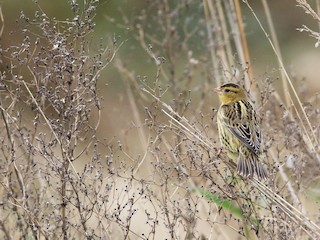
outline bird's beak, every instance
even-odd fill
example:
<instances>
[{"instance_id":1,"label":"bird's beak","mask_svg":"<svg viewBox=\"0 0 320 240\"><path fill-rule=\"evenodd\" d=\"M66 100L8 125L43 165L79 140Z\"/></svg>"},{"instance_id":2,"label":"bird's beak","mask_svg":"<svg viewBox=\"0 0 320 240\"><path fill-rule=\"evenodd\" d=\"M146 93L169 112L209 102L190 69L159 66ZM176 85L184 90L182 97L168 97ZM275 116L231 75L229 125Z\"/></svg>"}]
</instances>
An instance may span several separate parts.
<instances>
[{"instance_id":1,"label":"bird's beak","mask_svg":"<svg viewBox=\"0 0 320 240\"><path fill-rule=\"evenodd\" d=\"M223 93L222 92L221 88L219 87L215 88L212 90L216 92L219 94Z\"/></svg>"}]
</instances>

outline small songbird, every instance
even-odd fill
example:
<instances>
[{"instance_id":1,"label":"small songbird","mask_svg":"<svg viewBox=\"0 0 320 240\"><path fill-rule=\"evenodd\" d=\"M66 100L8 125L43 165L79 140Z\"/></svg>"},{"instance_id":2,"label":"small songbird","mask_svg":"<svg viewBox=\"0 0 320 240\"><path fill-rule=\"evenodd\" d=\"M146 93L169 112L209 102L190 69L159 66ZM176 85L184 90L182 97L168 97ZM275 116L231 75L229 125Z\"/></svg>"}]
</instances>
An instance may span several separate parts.
<instances>
[{"instance_id":1,"label":"small songbird","mask_svg":"<svg viewBox=\"0 0 320 240\"><path fill-rule=\"evenodd\" d=\"M217 118L217 123L219 132L219 136L222 144L226 148L229 157L233 160L237 160L237 173L245 178L252 177L256 173L259 179L267 179L267 173L259 159L260 154L261 156L261 138L259 122L256 113L248 99L248 98L244 89L238 85L233 83L227 83L218 88L213 89L218 93L220 101L222 103L218 111Z\"/></svg>"}]
</instances>

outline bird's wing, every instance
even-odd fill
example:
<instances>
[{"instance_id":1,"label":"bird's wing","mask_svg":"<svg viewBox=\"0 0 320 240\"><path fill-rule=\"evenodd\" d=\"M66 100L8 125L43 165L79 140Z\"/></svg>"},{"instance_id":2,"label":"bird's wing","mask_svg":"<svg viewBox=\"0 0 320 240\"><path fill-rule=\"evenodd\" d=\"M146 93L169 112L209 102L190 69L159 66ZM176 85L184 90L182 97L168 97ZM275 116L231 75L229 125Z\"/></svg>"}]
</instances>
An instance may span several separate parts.
<instances>
[{"instance_id":1,"label":"bird's wing","mask_svg":"<svg viewBox=\"0 0 320 240\"><path fill-rule=\"evenodd\" d=\"M258 121L254 110L251 104L247 100L244 100L233 103L224 105L221 106L221 120L234 136L238 139L247 147L252 151L257 154L258 154L260 150L261 138L260 129L258 125Z\"/></svg>"}]
</instances>

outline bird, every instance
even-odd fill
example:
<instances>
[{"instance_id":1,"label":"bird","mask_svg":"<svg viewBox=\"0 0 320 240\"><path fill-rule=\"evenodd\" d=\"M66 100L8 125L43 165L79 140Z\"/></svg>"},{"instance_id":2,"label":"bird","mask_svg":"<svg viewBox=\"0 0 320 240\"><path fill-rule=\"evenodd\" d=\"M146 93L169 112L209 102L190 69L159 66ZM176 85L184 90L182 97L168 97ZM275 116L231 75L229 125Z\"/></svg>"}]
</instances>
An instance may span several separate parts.
<instances>
[{"instance_id":1,"label":"bird","mask_svg":"<svg viewBox=\"0 0 320 240\"><path fill-rule=\"evenodd\" d=\"M226 150L228 157L237 162L237 173L244 178L251 178L255 173L259 179L266 180L268 175L267 172L262 164L260 159L262 151L261 148L261 135L260 122L254 109L253 106L250 102L245 90L239 85L232 83L227 83L213 90L218 93L221 104L217 114L217 123L220 141Z\"/></svg>"}]
</instances>

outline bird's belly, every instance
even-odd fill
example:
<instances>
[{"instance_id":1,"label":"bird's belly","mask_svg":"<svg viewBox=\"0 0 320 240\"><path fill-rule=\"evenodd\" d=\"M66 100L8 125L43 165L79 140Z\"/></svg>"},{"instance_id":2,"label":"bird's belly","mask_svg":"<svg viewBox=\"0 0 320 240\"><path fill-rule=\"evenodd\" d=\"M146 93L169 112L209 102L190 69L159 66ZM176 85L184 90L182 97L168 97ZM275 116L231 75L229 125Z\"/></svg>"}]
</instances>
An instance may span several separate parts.
<instances>
[{"instance_id":1,"label":"bird's belly","mask_svg":"<svg viewBox=\"0 0 320 240\"><path fill-rule=\"evenodd\" d=\"M226 149L228 151L228 155L229 155L235 156L231 158L235 158L237 157L239 153L240 143L238 139L234 137L230 131L229 130L222 127L219 127L220 136L220 140L222 144ZM228 156L230 157L232 156Z\"/></svg>"}]
</instances>

